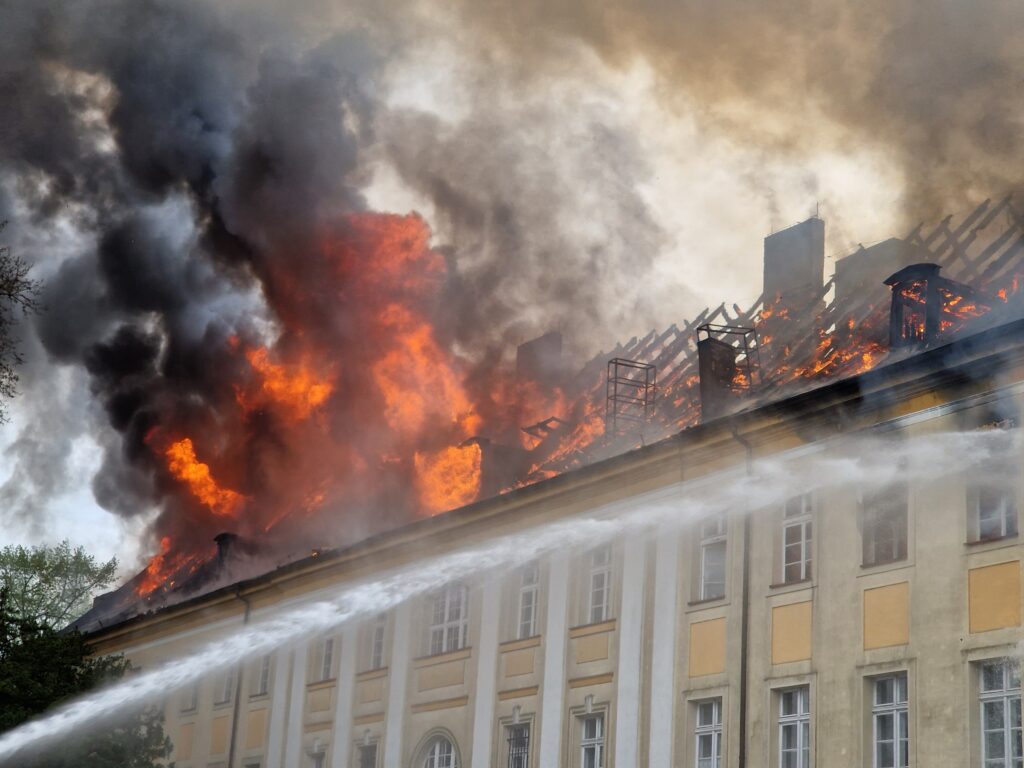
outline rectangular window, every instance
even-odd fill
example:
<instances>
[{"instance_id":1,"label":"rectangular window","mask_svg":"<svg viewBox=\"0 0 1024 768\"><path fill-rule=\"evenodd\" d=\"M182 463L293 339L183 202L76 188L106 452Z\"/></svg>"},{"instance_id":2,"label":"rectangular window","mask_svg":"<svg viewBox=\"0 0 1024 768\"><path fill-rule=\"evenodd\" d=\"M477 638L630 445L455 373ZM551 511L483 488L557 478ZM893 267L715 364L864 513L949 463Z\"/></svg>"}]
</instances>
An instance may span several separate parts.
<instances>
[{"instance_id":1,"label":"rectangular window","mask_svg":"<svg viewBox=\"0 0 1024 768\"><path fill-rule=\"evenodd\" d=\"M529 762L529 725L524 724L510 726L507 730L508 754L507 768L528 768Z\"/></svg>"},{"instance_id":2,"label":"rectangular window","mask_svg":"<svg viewBox=\"0 0 1024 768\"><path fill-rule=\"evenodd\" d=\"M377 762L377 744L373 744L360 747L358 752L359 768L376 768Z\"/></svg>"},{"instance_id":3,"label":"rectangular window","mask_svg":"<svg viewBox=\"0 0 1024 768\"><path fill-rule=\"evenodd\" d=\"M724 597L726 593L726 515L720 514L702 521L700 528L700 600L709 600Z\"/></svg>"},{"instance_id":4,"label":"rectangular window","mask_svg":"<svg viewBox=\"0 0 1024 768\"><path fill-rule=\"evenodd\" d=\"M233 696L235 684L235 671L232 670L218 678L216 683L214 704L219 705L227 703L231 701Z\"/></svg>"},{"instance_id":5,"label":"rectangular window","mask_svg":"<svg viewBox=\"0 0 1024 768\"><path fill-rule=\"evenodd\" d=\"M807 493L791 498L785 505L783 525L782 548L783 583L791 583L811 579L812 549L812 523L813 504L811 494Z\"/></svg>"},{"instance_id":6,"label":"rectangular window","mask_svg":"<svg viewBox=\"0 0 1024 768\"><path fill-rule=\"evenodd\" d=\"M465 646L468 622L467 599L467 589L461 585L450 585L435 596L433 603L433 612L430 633L430 654L436 655L461 649Z\"/></svg>"},{"instance_id":7,"label":"rectangular window","mask_svg":"<svg viewBox=\"0 0 1024 768\"><path fill-rule=\"evenodd\" d=\"M325 754L321 752L309 754L310 760L310 768L325 768L326 764Z\"/></svg>"},{"instance_id":8,"label":"rectangular window","mask_svg":"<svg viewBox=\"0 0 1024 768\"><path fill-rule=\"evenodd\" d=\"M539 587L539 566L535 562L526 566L522 571L519 595L519 610L517 639L523 639L536 636Z\"/></svg>"},{"instance_id":9,"label":"rectangular window","mask_svg":"<svg viewBox=\"0 0 1024 768\"><path fill-rule=\"evenodd\" d=\"M906 483L893 483L885 488L865 495L862 508L862 541L863 547L862 560L864 566L871 566L904 560L907 556L908 490Z\"/></svg>"},{"instance_id":10,"label":"rectangular window","mask_svg":"<svg viewBox=\"0 0 1024 768\"><path fill-rule=\"evenodd\" d=\"M256 696L267 695L269 688L269 684L271 664L271 655L267 654L261 657L258 670L254 682L254 687L251 695Z\"/></svg>"},{"instance_id":11,"label":"rectangular window","mask_svg":"<svg viewBox=\"0 0 1024 768\"><path fill-rule=\"evenodd\" d=\"M384 650L387 615L382 613L378 615L373 627L373 631L371 639L371 650L370 669L381 669L384 665Z\"/></svg>"},{"instance_id":12,"label":"rectangular window","mask_svg":"<svg viewBox=\"0 0 1024 768\"><path fill-rule=\"evenodd\" d=\"M1003 660L981 664L980 674L980 694L982 741L982 763L985 768L1020 768L1024 763L1024 752L1022 746L1021 699L1020 665L1015 661Z\"/></svg>"},{"instance_id":13,"label":"rectangular window","mask_svg":"<svg viewBox=\"0 0 1024 768\"><path fill-rule=\"evenodd\" d=\"M581 768L604 768L604 750L603 715L592 715L581 718Z\"/></svg>"},{"instance_id":14,"label":"rectangular window","mask_svg":"<svg viewBox=\"0 0 1024 768\"><path fill-rule=\"evenodd\" d=\"M875 679L873 683L873 702L872 706L874 759L874 768L907 768L909 764L909 733L907 676L902 674Z\"/></svg>"},{"instance_id":15,"label":"rectangular window","mask_svg":"<svg viewBox=\"0 0 1024 768\"><path fill-rule=\"evenodd\" d=\"M181 695L182 699L181 704L181 712L192 712L196 710L198 705L199 687L197 682L183 689Z\"/></svg>"},{"instance_id":16,"label":"rectangular window","mask_svg":"<svg viewBox=\"0 0 1024 768\"><path fill-rule=\"evenodd\" d=\"M696 758L695 763L698 768L721 768L722 740L723 736L722 727L722 702L720 698L700 702L696 703L696 723L695 734Z\"/></svg>"},{"instance_id":17,"label":"rectangular window","mask_svg":"<svg viewBox=\"0 0 1024 768\"><path fill-rule=\"evenodd\" d=\"M316 644L311 673L312 677L310 682L316 683L332 679L334 642L332 638L324 638Z\"/></svg>"},{"instance_id":18,"label":"rectangular window","mask_svg":"<svg viewBox=\"0 0 1024 768\"><path fill-rule=\"evenodd\" d=\"M599 623L607 620L610 616L611 549L606 545L593 551L590 556L589 623Z\"/></svg>"},{"instance_id":19,"label":"rectangular window","mask_svg":"<svg viewBox=\"0 0 1024 768\"><path fill-rule=\"evenodd\" d=\"M987 478L982 482L973 483L967 487L967 497L970 541L989 541L1014 536L1018 533L1017 518L1016 490L1005 478L1015 476L1009 467L1006 474L1001 478Z\"/></svg>"},{"instance_id":20,"label":"rectangular window","mask_svg":"<svg viewBox=\"0 0 1024 768\"><path fill-rule=\"evenodd\" d=\"M809 690L808 686L803 686L778 692L778 720L779 768L811 768L810 755L810 721Z\"/></svg>"}]
</instances>

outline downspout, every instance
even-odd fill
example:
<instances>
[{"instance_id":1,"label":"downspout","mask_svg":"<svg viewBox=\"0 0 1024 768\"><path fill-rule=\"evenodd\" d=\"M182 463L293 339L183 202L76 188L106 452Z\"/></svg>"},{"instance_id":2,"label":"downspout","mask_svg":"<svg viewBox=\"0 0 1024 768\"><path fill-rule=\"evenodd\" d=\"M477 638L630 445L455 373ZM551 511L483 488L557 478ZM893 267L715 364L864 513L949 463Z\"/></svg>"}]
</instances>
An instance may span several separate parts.
<instances>
[{"instance_id":1,"label":"downspout","mask_svg":"<svg viewBox=\"0 0 1024 768\"><path fill-rule=\"evenodd\" d=\"M750 594L750 569L751 513L748 508L745 512L743 527L743 549L741 623L741 657L739 703L740 708L739 719L739 739L738 762L739 768L746 768L747 719L748 701L747 691L748 665L748 641ZM730 425L731 436L744 448L746 455L746 472L748 477L752 475L753 450L749 441L739 433L735 420L731 420Z\"/></svg>"},{"instance_id":2,"label":"downspout","mask_svg":"<svg viewBox=\"0 0 1024 768\"><path fill-rule=\"evenodd\" d=\"M236 686L234 698L228 758L227 764L228 768L234 768L234 762L236 751L236 746L242 689L244 663L244 659L239 661L236 673ZM250 617L251 607L249 599L243 596L240 588L236 586L235 597L244 604L243 626L248 625Z\"/></svg>"}]
</instances>

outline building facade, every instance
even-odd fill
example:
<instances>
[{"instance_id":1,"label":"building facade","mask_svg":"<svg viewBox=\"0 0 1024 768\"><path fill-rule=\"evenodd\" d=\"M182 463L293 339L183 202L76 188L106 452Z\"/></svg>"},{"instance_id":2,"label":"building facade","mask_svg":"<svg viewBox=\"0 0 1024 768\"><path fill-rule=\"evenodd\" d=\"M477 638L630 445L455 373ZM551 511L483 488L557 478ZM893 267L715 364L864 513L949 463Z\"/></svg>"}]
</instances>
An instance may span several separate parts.
<instances>
[{"instance_id":1,"label":"building facade","mask_svg":"<svg viewBox=\"0 0 1024 768\"><path fill-rule=\"evenodd\" d=\"M795 495L780 504L758 505L690 522L677 534L618 538L599 547L538 558L495 579L457 581L366 620L218 671L185 691L169 693L164 710L178 768L480 768L631 768L638 766L789 768L1021 765L1021 456L1013 454L981 472L954 472L927 483L896 483L883 494L845 485ZM603 510L628 509L684 491L684 483L843 435L879 434L893 440L942 432L1016 428L1024 388L1024 324L1017 321L798 396L704 423L660 443L394 531L345 550L330 552L92 634L98 653L124 652L143 669L179 657L262 616L440 551Z\"/></svg>"}]
</instances>

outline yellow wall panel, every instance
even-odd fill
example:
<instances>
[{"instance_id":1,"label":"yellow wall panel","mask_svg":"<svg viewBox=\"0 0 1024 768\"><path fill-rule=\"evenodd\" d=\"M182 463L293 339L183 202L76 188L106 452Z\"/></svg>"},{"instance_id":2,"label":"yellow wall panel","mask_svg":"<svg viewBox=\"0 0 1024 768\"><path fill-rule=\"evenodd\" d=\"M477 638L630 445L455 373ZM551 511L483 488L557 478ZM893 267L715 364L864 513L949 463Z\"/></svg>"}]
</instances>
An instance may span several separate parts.
<instances>
[{"instance_id":1,"label":"yellow wall panel","mask_svg":"<svg viewBox=\"0 0 1024 768\"><path fill-rule=\"evenodd\" d=\"M503 654L505 666L505 677L511 677L534 673L534 648L527 648L521 650L510 652Z\"/></svg>"},{"instance_id":2,"label":"yellow wall panel","mask_svg":"<svg viewBox=\"0 0 1024 768\"><path fill-rule=\"evenodd\" d=\"M609 634L597 634L574 639L576 663L585 663L594 661L607 659L609 655Z\"/></svg>"},{"instance_id":3,"label":"yellow wall panel","mask_svg":"<svg viewBox=\"0 0 1024 768\"><path fill-rule=\"evenodd\" d=\"M711 620L693 623L690 627L689 676L694 677L720 673L725 671L725 664L726 618L720 618Z\"/></svg>"},{"instance_id":4,"label":"yellow wall panel","mask_svg":"<svg viewBox=\"0 0 1024 768\"><path fill-rule=\"evenodd\" d=\"M372 679L360 682L358 688L358 701L362 704L379 701L383 700L384 682L386 678L382 677Z\"/></svg>"},{"instance_id":5,"label":"yellow wall panel","mask_svg":"<svg viewBox=\"0 0 1024 768\"><path fill-rule=\"evenodd\" d=\"M969 603L970 629L971 633L982 632L1001 628L1021 626L1021 614L1020 560L994 565L969 570Z\"/></svg>"},{"instance_id":6,"label":"yellow wall panel","mask_svg":"<svg viewBox=\"0 0 1024 768\"><path fill-rule=\"evenodd\" d=\"M902 645L909 643L909 582L899 583L865 590L863 608L864 616L863 641L865 650Z\"/></svg>"},{"instance_id":7,"label":"yellow wall panel","mask_svg":"<svg viewBox=\"0 0 1024 768\"><path fill-rule=\"evenodd\" d=\"M179 731L178 738L175 744L175 756L177 760L190 760L192 756L194 735L194 723L188 723L180 726Z\"/></svg>"},{"instance_id":8,"label":"yellow wall panel","mask_svg":"<svg viewBox=\"0 0 1024 768\"><path fill-rule=\"evenodd\" d=\"M211 727L211 755L217 755L225 754L227 751L229 716L222 716L213 719Z\"/></svg>"},{"instance_id":9,"label":"yellow wall panel","mask_svg":"<svg viewBox=\"0 0 1024 768\"><path fill-rule=\"evenodd\" d=\"M418 688L421 692L454 685L461 685L464 681L465 662L460 660L452 662L422 668L417 671Z\"/></svg>"},{"instance_id":10,"label":"yellow wall panel","mask_svg":"<svg viewBox=\"0 0 1024 768\"><path fill-rule=\"evenodd\" d=\"M266 735L267 715L267 708L261 708L249 712L247 718L245 744L244 745L246 749L256 749L262 747L265 742Z\"/></svg>"},{"instance_id":11,"label":"yellow wall panel","mask_svg":"<svg viewBox=\"0 0 1024 768\"><path fill-rule=\"evenodd\" d=\"M772 636L771 651L773 664L781 664L811 659L812 649L812 601L806 601L772 608Z\"/></svg>"},{"instance_id":12,"label":"yellow wall panel","mask_svg":"<svg viewBox=\"0 0 1024 768\"><path fill-rule=\"evenodd\" d=\"M331 698L332 688L324 688L314 690L309 692L308 703L309 712L322 712L330 710L331 706Z\"/></svg>"}]
</instances>

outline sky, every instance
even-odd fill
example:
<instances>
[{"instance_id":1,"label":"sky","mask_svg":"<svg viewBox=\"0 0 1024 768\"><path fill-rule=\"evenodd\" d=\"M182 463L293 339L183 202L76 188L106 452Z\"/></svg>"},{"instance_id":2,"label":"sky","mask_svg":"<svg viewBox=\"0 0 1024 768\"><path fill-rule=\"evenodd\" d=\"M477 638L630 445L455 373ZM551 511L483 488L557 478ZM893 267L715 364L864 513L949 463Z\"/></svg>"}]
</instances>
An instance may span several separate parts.
<instances>
[{"instance_id":1,"label":"sky","mask_svg":"<svg viewBox=\"0 0 1024 768\"><path fill-rule=\"evenodd\" d=\"M723 300L746 306L760 294L763 237L817 213L826 223L826 275L837 257L906 230L921 217L938 218L1013 187L1019 128L1020 43L1007 34L1019 12L1000 2L970 17L967 2L946 2L924 16L910 3L787 3L775 13L746 3L537 3L353 3L188 2L179 6L89 0L90 13L72 2L7 3L7 39L19 52L0 67L0 98L16 106L0 136L0 216L10 222L1 236L48 287L43 315L18 326L26 359L20 389L0 434L5 469L0 470L0 543L44 543L66 538L133 573L159 546L151 528L166 500L158 493L133 489L130 446L104 406L110 373L99 374L88 349L111 332L114 316L195 339L216 324L275 327L269 283L225 277L203 250L212 210L260 247L309 214L291 201L422 215L469 299L484 305L503 295L474 335L459 335L453 344L470 359L497 345L507 357L517 343L556 327L579 362L634 335L682 321ZM129 215L141 218L162 249L157 280L200 286L186 313L162 304L109 307L118 278L102 260L109 234ZM257 149L278 162L280 197L245 195ZM299 71L311 93L285 85ZM97 32L96 15L112 22Z\"/></svg>"}]
</instances>

